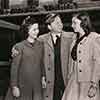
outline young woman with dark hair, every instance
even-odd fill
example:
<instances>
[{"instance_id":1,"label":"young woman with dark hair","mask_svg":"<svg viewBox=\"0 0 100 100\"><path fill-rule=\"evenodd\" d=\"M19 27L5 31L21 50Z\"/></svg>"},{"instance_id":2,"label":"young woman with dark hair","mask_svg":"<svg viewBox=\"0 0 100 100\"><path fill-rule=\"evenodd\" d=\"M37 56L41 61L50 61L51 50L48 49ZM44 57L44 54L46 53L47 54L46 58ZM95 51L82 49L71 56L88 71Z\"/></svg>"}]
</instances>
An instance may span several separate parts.
<instances>
[{"instance_id":1,"label":"young woman with dark hair","mask_svg":"<svg viewBox=\"0 0 100 100\"><path fill-rule=\"evenodd\" d=\"M31 17L29 16L25 18L21 26L21 33L22 31L25 35L25 40L22 41L14 45L12 49L12 56L11 73L11 79L10 84L11 90L10 88L6 97L6 100L42 100L42 79L44 76L44 70L43 57L44 53L43 55L44 49L42 41L41 43L37 38L38 33L39 35L39 27L38 22L34 19Z\"/></svg>"},{"instance_id":2,"label":"young woman with dark hair","mask_svg":"<svg viewBox=\"0 0 100 100\"><path fill-rule=\"evenodd\" d=\"M89 15L86 13L77 13L79 14L75 14L72 19L72 27L75 33L75 35L71 48L71 56L69 60L69 79L68 86L67 86L63 96L62 100L98 100L100 99L99 95L99 87L100 69L100 35L93 31L93 29L90 20Z\"/></svg>"}]
</instances>

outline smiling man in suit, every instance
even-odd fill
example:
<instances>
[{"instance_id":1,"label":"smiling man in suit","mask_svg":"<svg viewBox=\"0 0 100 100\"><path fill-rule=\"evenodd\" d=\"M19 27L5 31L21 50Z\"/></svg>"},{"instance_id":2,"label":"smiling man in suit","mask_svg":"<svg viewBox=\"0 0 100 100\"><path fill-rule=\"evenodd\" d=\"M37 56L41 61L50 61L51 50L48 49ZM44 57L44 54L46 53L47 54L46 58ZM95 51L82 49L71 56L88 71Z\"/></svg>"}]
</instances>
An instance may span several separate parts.
<instances>
[{"instance_id":1,"label":"smiling man in suit","mask_svg":"<svg viewBox=\"0 0 100 100\"><path fill-rule=\"evenodd\" d=\"M46 88L44 88L44 93L43 91L44 96L44 100L48 99L49 100L61 100L65 87L67 84L68 65L68 61L70 48L70 43L71 45L73 33L71 32L67 32L63 31L63 24L59 15L58 14L50 13L46 16L46 23L50 32L41 36L40 37L40 41L41 39L44 43L44 51L45 49L44 55L44 59L46 74Z\"/></svg>"}]
</instances>

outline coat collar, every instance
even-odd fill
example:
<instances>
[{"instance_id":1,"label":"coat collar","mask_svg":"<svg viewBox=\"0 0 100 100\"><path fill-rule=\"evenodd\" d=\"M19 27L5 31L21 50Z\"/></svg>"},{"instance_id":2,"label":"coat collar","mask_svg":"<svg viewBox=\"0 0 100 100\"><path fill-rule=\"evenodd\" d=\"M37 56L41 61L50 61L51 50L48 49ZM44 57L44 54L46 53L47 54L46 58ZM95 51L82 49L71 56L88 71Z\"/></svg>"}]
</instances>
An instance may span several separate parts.
<instances>
[{"instance_id":1,"label":"coat collar","mask_svg":"<svg viewBox=\"0 0 100 100\"><path fill-rule=\"evenodd\" d=\"M73 41L71 45L70 51L71 51L76 42L77 38L76 39L77 36L75 35L77 34L73 35ZM80 43L82 44L86 42L89 36L87 36L83 38L84 39L79 42Z\"/></svg>"},{"instance_id":2,"label":"coat collar","mask_svg":"<svg viewBox=\"0 0 100 100\"><path fill-rule=\"evenodd\" d=\"M80 40L80 43L85 43L87 41L88 37L89 36L85 37L84 38L81 42Z\"/></svg>"},{"instance_id":3,"label":"coat collar","mask_svg":"<svg viewBox=\"0 0 100 100\"><path fill-rule=\"evenodd\" d=\"M84 37L85 38L81 41L79 42L82 44L83 44L87 41L94 38L95 37L95 33L94 35L95 32L91 32L88 36ZM76 35L74 35L72 44L71 48L71 50L74 45L76 41Z\"/></svg>"},{"instance_id":4,"label":"coat collar","mask_svg":"<svg viewBox=\"0 0 100 100\"><path fill-rule=\"evenodd\" d=\"M82 44L86 42L87 41L91 40L91 39L95 38L95 36L94 32L91 32L88 36L84 37L84 39L79 43L83 43Z\"/></svg>"},{"instance_id":5,"label":"coat collar","mask_svg":"<svg viewBox=\"0 0 100 100\"><path fill-rule=\"evenodd\" d=\"M49 46L53 49L53 44L51 34L52 33L48 33L47 38L46 40Z\"/></svg>"},{"instance_id":6,"label":"coat collar","mask_svg":"<svg viewBox=\"0 0 100 100\"><path fill-rule=\"evenodd\" d=\"M53 46L52 37L50 32L49 32L46 38L46 40L49 46L53 49L54 49ZM65 37L61 32L61 43L63 43L66 38Z\"/></svg>"},{"instance_id":7,"label":"coat collar","mask_svg":"<svg viewBox=\"0 0 100 100\"><path fill-rule=\"evenodd\" d=\"M32 43L30 43L26 40L24 40L24 44L31 48L33 48L35 43L40 41L36 40L33 44L33 46L30 44Z\"/></svg>"}]
</instances>

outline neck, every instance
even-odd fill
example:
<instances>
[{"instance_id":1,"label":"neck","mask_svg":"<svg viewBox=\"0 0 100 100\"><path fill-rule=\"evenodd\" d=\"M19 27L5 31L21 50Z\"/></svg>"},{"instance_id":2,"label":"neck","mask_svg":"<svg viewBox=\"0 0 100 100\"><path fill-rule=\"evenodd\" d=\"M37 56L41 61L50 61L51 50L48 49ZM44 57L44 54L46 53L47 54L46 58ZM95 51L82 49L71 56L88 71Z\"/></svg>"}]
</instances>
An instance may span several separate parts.
<instances>
[{"instance_id":1,"label":"neck","mask_svg":"<svg viewBox=\"0 0 100 100\"><path fill-rule=\"evenodd\" d=\"M79 33L79 37L82 37L85 33L86 32L82 31Z\"/></svg>"},{"instance_id":2,"label":"neck","mask_svg":"<svg viewBox=\"0 0 100 100\"><path fill-rule=\"evenodd\" d=\"M30 37L28 37L27 40L29 43L34 43L35 41L36 40Z\"/></svg>"}]
</instances>

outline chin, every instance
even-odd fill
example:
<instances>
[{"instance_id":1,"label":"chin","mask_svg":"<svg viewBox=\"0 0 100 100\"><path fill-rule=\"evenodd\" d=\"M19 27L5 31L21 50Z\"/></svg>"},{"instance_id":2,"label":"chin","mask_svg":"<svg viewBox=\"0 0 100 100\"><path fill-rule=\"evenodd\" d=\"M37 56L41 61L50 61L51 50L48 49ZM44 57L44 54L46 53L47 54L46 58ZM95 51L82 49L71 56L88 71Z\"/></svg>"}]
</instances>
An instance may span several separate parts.
<instances>
[{"instance_id":1,"label":"chin","mask_svg":"<svg viewBox=\"0 0 100 100\"><path fill-rule=\"evenodd\" d=\"M37 38L38 37L34 37L35 41Z\"/></svg>"},{"instance_id":2,"label":"chin","mask_svg":"<svg viewBox=\"0 0 100 100\"><path fill-rule=\"evenodd\" d=\"M37 38L37 36L35 36L32 38Z\"/></svg>"},{"instance_id":3,"label":"chin","mask_svg":"<svg viewBox=\"0 0 100 100\"><path fill-rule=\"evenodd\" d=\"M77 33L79 31L75 30L73 31Z\"/></svg>"},{"instance_id":4,"label":"chin","mask_svg":"<svg viewBox=\"0 0 100 100\"><path fill-rule=\"evenodd\" d=\"M58 30L59 33L63 31L62 30Z\"/></svg>"}]
</instances>

